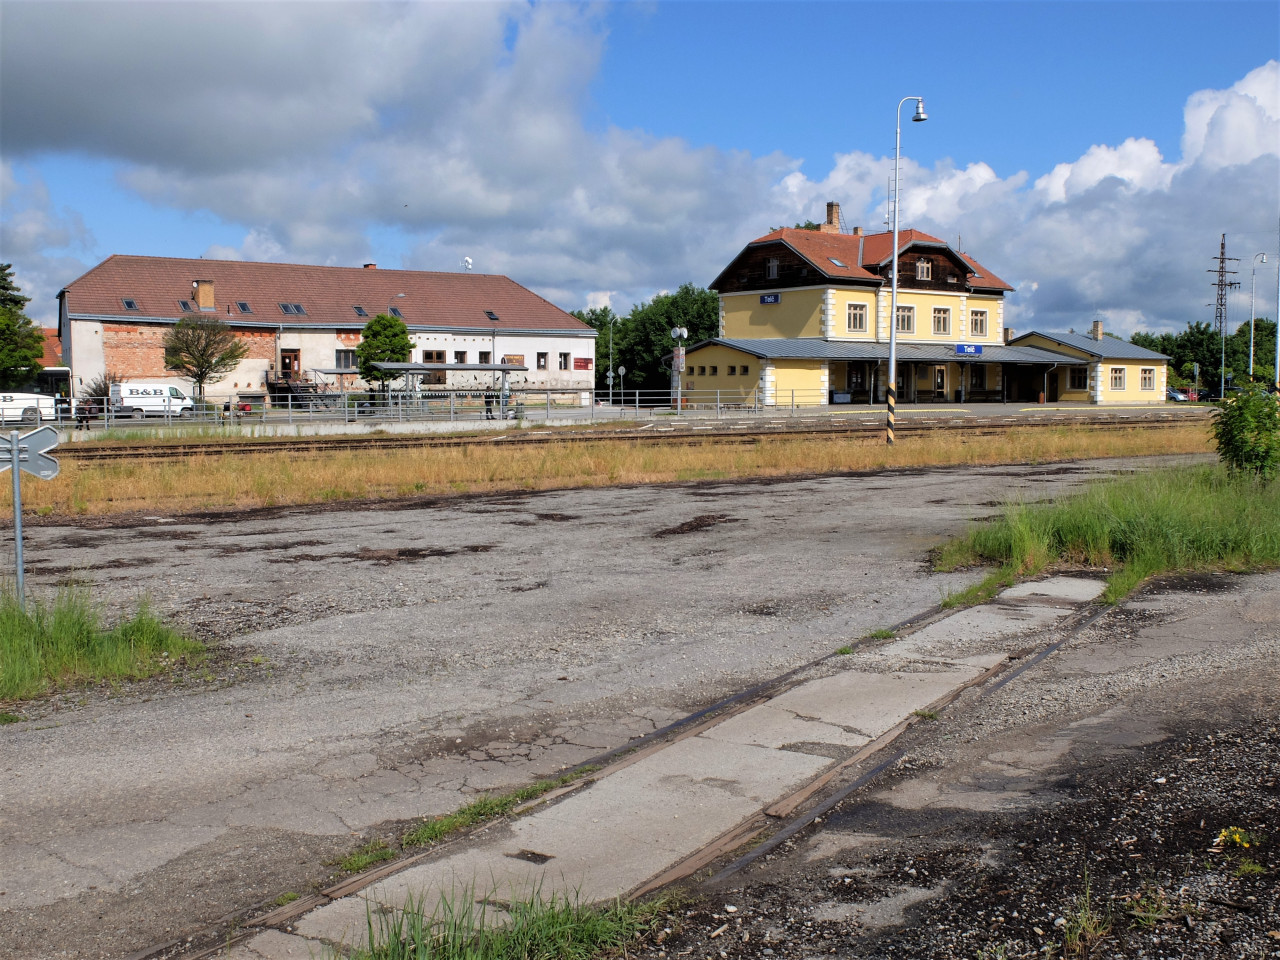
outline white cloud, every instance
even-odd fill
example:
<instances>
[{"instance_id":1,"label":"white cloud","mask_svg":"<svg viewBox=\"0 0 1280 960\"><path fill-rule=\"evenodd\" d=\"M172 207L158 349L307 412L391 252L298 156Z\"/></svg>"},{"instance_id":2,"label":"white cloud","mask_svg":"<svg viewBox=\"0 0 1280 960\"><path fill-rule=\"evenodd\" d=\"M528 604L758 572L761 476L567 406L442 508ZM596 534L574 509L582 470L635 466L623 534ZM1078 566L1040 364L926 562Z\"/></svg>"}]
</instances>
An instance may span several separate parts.
<instances>
[{"instance_id":1,"label":"white cloud","mask_svg":"<svg viewBox=\"0 0 1280 960\"><path fill-rule=\"evenodd\" d=\"M856 150L838 156L831 171L815 179L783 153L755 156L625 129L588 130L582 117L608 39L598 9L576 5L509 3L7 4L0 56L0 83L21 78L25 96L0 116L7 156L23 158L64 150L117 159L121 184L152 205L205 212L245 230L239 246L208 246L206 256L348 264L364 262L387 236L401 238L404 267L451 271L468 255L478 272L507 273L568 308L609 303L616 311L687 280L707 284L745 243L772 226L821 217L826 200L841 201L848 224L880 229L892 159ZM1022 171L1003 177L989 164L902 166L904 222L955 241L1018 287L1008 311L1019 325L1070 326L1102 309L1120 325L1175 326L1202 315L1208 265L1220 233L1255 250L1272 247L1277 176L1277 64L1271 61L1226 90L1198 92L1187 100L1182 158L1168 161L1148 139L1098 145L1034 180ZM5 249L28 275L74 253L85 226L29 191L17 216L6 199Z\"/></svg>"}]
</instances>

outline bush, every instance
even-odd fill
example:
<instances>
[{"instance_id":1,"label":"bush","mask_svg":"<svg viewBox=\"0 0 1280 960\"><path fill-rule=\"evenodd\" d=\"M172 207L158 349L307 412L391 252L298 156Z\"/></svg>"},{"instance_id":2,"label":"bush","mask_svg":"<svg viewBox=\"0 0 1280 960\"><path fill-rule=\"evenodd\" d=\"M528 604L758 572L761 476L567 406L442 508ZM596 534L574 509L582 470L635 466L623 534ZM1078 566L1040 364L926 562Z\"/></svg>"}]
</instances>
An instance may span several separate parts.
<instances>
[{"instance_id":1,"label":"bush","mask_svg":"<svg viewBox=\"0 0 1280 960\"><path fill-rule=\"evenodd\" d=\"M1218 404L1219 411L1215 419L1213 430L1220 458L1232 474L1251 474L1263 481L1272 481L1280 468L1280 402L1261 388L1252 384L1245 387L1241 393Z\"/></svg>"}]
</instances>

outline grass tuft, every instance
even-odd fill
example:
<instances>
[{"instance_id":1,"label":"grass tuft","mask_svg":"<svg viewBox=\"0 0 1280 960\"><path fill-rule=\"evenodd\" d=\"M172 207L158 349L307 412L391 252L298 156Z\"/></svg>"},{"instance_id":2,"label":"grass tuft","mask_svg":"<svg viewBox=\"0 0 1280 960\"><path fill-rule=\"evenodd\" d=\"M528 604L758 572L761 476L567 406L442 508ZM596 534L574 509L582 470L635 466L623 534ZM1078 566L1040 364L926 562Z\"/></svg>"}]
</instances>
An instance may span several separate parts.
<instances>
[{"instance_id":1,"label":"grass tuft","mask_svg":"<svg viewBox=\"0 0 1280 960\"><path fill-rule=\"evenodd\" d=\"M884 640L896 638L896 632L892 629L886 628L883 628L872 631L865 635L863 639L876 640Z\"/></svg>"},{"instance_id":2,"label":"grass tuft","mask_svg":"<svg viewBox=\"0 0 1280 960\"><path fill-rule=\"evenodd\" d=\"M1280 566L1280 483L1264 484L1229 475L1221 465L1156 471L1092 484L1084 490L1051 505L1010 505L1002 518L973 530L961 541L939 552L949 562L969 555L1000 566L982 581L943 600L944 608L982 602L1019 579L1035 576L1056 562L1112 570L1103 600L1114 605L1151 576L1176 571L1266 569Z\"/></svg>"},{"instance_id":3,"label":"grass tuft","mask_svg":"<svg viewBox=\"0 0 1280 960\"><path fill-rule=\"evenodd\" d=\"M383 840L372 840L345 857L339 864L341 869L349 873L357 873L374 864L392 859L397 855Z\"/></svg>"},{"instance_id":4,"label":"grass tuft","mask_svg":"<svg viewBox=\"0 0 1280 960\"><path fill-rule=\"evenodd\" d=\"M166 669L177 658L197 659L203 651L202 644L181 635L154 616L144 603L134 616L110 628L103 626L101 612L79 588L60 591L52 602L29 599L24 610L10 588L0 592L0 700L20 700L38 696L53 688L91 681L122 678L141 679Z\"/></svg>"},{"instance_id":5,"label":"grass tuft","mask_svg":"<svg viewBox=\"0 0 1280 960\"><path fill-rule=\"evenodd\" d=\"M495 892L478 897L474 888L464 888L442 896L435 910L428 913L423 902L410 897L404 909L371 908L367 915L367 942L349 953L356 960L553 960L589 960L604 954L611 955L655 930L665 921L671 898L659 898L639 903L616 902L599 906L583 905L576 895L552 894L545 898L537 886L529 895L505 903Z\"/></svg>"},{"instance_id":6,"label":"grass tuft","mask_svg":"<svg viewBox=\"0 0 1280 960\"><path fill-rule=\"evenodd\" d=\"M542 796L552 790L589 774L598 768L587 767L574 770L554 779L541 780L505 794L485 794L454 812L424 822L402 837L402 847L421 846L436 842L451 834L482 822L507 815L519 805Z\"/></svg>"}]
</instances>

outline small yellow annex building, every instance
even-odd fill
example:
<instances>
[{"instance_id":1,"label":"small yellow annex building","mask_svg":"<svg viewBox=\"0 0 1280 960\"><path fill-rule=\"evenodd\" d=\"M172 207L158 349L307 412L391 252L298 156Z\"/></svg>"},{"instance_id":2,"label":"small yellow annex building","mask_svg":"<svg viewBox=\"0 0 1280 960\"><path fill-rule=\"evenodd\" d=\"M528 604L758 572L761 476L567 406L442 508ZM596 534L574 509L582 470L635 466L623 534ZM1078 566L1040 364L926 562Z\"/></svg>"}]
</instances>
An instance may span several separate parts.
<instances>
[{"instance_id":1,"label":"small yellow annex building","mask_svg":"<svg viewBox=\"0 0 1280 960\"><path fill-rule=\"evenodd\" d=\"M826 221L816 229L780 228L749 243L711 284L720 301L719 336L688 348L681 373L683 394L695 402L714 396L717 402L774 405L884 403L887 385L893 253L891 233L841 232L838 203L828 203ZM914 229L899 232L899 290L895 323L898 361L896 390L899 402L1034 402L1151 403L1164 401L1167 357L1104 334L1096 322L1091 336L1030 333L1017 337L1005 326L1004 295L1014 289L970 256L939 239Z\"/></svg>"}]
</instances>

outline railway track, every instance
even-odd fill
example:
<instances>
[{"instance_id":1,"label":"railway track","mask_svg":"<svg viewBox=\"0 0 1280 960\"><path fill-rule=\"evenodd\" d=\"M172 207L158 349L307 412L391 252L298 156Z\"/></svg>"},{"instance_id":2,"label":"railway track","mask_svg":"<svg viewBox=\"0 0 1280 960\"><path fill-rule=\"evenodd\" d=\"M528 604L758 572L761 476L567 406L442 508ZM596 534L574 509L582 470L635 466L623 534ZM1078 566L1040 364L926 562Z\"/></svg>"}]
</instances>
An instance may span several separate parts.
<instances>
[{"instance_id":1,"label":"railway track","mask_svg":"<svg viewBox=\"0 0 1280 960\"><path fill-rule=\"evenodd\" d=\"M884 418L832 418L781 419L774 421L715 421L704 426L699 420L675 425L653 421L636 429L529 430L494 435L446 436L425 434L363 435L325 435L306 437L97 446L69 443L58 450L59 459L77 462L178 459L200 456L247 456L269 454L322 454L348 450L374 451L474 447L523 447L550 444L612 443L696 445L700 444L751 445L770 439L869 438L884 432ZM1020 417L910 417L897 420L896 435L901 440L941 431L963 431L968 437L993 436L1014 428L1044 429L1083 426L1105 431L1130 429L1140 424L1145 429L1165 429L1208 420L1210 413L1162 412L1119 414L1092 413Z\"/></svg>"}]
</instances>

